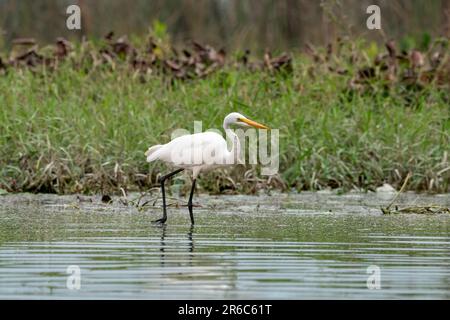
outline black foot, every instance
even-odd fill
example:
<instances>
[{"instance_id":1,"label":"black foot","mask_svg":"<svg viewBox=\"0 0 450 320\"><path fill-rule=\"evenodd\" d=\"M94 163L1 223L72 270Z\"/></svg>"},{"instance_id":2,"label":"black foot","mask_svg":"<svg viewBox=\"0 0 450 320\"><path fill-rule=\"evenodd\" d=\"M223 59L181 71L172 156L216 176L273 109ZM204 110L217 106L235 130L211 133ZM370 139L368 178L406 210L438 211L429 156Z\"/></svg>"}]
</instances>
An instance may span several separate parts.
<instances>
[{"instance_id":1,"label":"black foot","mask_svg":"<svg viewBox=\"0 0 450 320\"><path fill-rule=\"evenodd\" d=\"M153 220L152 223L156 224L160 224L161 225L165 223L167 219L168 218L160 218L162 219Z\"/></svg>"}]
</instances>

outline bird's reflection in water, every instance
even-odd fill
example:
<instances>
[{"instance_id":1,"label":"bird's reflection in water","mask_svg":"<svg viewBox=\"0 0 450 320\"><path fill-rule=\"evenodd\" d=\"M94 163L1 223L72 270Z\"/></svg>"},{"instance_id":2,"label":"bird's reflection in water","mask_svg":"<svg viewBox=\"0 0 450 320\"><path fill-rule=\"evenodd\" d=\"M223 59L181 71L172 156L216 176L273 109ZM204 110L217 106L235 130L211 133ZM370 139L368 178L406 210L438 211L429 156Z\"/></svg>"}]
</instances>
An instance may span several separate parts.
<instances>
[{"instance_id":1,"label":"bird's reflection in water","mask_svg":"<svg viewBox=\"0 0 450 320\"><path fill-rule=\"evenodd\" d=\"M194 225L191 225L187 234L188 236L189 252L193 253L194 251L194 244L193 237ZM193 255L190 255L191 259Z\"/></svg>"},{"instance_id":2,"label":"bird's reflection in water","mask_svg":"<svg viewBox=\"0 0 450 320\"><path fill-rule=\"evenodd\" d=\"M167 225L163 225L158 228L161 230L160 242L160 246L159 250L161 254L160 255L160 262L161 266L165 265L166 256L167 252L166 250L170 248L170 241L166 238L168 237L167 230ZM193 240L194 227L195 226L191 225L187 233L187 249L188 257L187 262L189 266L192 266L192 260L194 256L194 238ZM177 247L176 250L180 252L183 247Z\"/></svg>"},{"instance_id":3,"label":"bird's reflection in water","mask_svg":"<svg viewBox=\"0 0 450 320\"><path fill-rule=\"evenodd\" d=\"M167 227L165 224L161 226L161 234L160 243L160 247L159 251L161 252L161 256L160 263L161 261L161 266L164 266L165 257L165 253L166 241L165 243L166 231Z\"/></svg>"}]
</instances>

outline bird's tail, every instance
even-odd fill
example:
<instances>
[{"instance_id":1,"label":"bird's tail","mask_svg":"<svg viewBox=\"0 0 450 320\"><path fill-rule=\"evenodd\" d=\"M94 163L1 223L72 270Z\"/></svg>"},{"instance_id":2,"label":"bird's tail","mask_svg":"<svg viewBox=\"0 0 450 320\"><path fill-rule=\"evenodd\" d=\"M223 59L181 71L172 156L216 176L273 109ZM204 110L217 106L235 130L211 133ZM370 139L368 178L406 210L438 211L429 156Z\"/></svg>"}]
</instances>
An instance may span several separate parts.
<instances>
[{"instance_id":1,"label":"bird's tail","mask_svg":"<svg viewBox=\"0 0 450 320\"><path fill-rule=\"evenodd\" d=\"M151 147L145 152L145 156L147 157L147 162L151 162L157 159L157 154L156 156L155 152L160 149L162 145L155 145Z\"/></svg>"}]
</instances>

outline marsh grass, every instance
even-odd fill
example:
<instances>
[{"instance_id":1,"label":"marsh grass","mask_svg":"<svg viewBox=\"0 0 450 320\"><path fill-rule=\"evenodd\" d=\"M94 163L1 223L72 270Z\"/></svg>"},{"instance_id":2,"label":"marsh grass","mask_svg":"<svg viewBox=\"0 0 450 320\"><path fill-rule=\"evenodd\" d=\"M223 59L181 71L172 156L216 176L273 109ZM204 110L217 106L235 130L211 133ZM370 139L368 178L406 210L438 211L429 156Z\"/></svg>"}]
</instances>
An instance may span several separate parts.
<instances>
[{"instance_id":1,"label":"marsh grass","mask_svg":"<svg viewBox=\"0 0 450 320\"><path fill-rule=\"evenodd\" d=\"M370 90L358 91L349 87L352 77L368 59L362 59L359 63L349 62L350 51L336 58L334 64L346 67L347 73L338 74L314 62L309 55L293 53L292 73L272 73L262 70L253 70L230 63L205 77L189 80L170 79L163 74L138 74L119 64L112 69L109 65L74 67L72 62L62 61L57 69L51 71L43 65L38 67L38 71L25 68L12 69L0 76L0 188L9 192L104 193L147 189L157 185L157 176L167 171L163 164L146 163L144 153L150 145L169 142L172 129L183 128L193 131L194 120L203 120L203 128L221 128L224 115L237 111L280 130L280 171L276 177L261 177L257 166L240 166L230 170L220 170L203 175L199 185L202 191L255 193L259 190L316 190L328 188L372 190L383 183L389 183L397 188L401 186L408 172L412 173L407 190L449 192L450 170L448 156L450 141L449 93L432 83L425 85L418 90L411 90L402 85L387 88L385 82L376 79L368 81ZM188 177L182 175L172 180L172 184L182 184ZM364 56L362 49L352 48Z\"/></svg>"}]
</instances>

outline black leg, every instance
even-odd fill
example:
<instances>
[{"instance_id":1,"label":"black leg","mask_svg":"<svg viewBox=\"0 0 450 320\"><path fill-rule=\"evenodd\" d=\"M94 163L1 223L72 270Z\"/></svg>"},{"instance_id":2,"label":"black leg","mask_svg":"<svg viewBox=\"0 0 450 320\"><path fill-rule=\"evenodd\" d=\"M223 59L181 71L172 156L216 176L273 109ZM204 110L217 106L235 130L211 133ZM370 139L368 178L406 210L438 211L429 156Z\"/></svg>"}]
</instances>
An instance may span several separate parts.
<instances>
[{"instance_id":1,"label":"black leg","mask_svg":"<svg viewBox=\"0 0 450 320\"><path fill-rule=\"evenodd\" d=\"M161 187L163 202L163 217L160 219L152 221L154 223L158 223L163 224L166 222L167 218L166 204L165 193L165 188L164 183L165 185L165 180L180 172L184 170L185 169L177 169L177 170L159 178L159 180Z\"/></svg>"},{"instance_id":2,"label":"black leg","mask_svg":"<svg viewBox=\"0 0 450 320\"><path fill-rule=\"evenodd\" d=\"M194 219L192 207L192 200L195 188L196 183L196 179L193 179L193 181L192 185L189 199L188 203L188 207L191 221L191 225L194 225Z\"/></svg>"}]
</instances>

